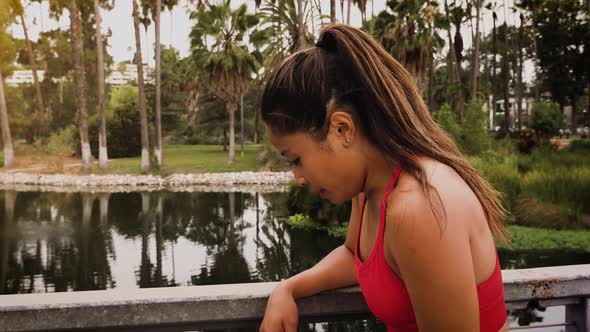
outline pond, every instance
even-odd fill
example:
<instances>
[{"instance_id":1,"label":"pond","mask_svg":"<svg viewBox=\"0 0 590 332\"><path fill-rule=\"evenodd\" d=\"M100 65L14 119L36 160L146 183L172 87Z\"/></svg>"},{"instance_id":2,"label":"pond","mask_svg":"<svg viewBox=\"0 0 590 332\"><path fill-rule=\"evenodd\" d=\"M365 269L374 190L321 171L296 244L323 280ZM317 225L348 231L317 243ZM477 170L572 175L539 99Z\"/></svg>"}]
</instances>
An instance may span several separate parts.
<instances>
[{"instance_id":1,"label":"pond","mask_svg":"<svg viewBox=\"0 0 590 332\"><path fill-rule=\"evenodd\" d=\"M127 288L159 287L276 281L286 278L312 266L342 242L323 232L293 229L284 222L289 213L286 205L287 192L174 192L168 191L99 193L20 191L2 191L0 195L0 205L5 210L0 215L0 294L13 294L37 292L57 292ZM586 251L556 250L523 250L517 251L499 250L502 269L579 264L590 264L590 253ZM511 324L525 324L541 320L551 322L563 320L564 310L558 307L543 312L539 310L517 311L511 313ZM346 330L356 330L364 322L332 323L331 331L337 325L348 324ZM558 331L561 329L546 329L542 331Z\"/></svg>"}]
</instances>

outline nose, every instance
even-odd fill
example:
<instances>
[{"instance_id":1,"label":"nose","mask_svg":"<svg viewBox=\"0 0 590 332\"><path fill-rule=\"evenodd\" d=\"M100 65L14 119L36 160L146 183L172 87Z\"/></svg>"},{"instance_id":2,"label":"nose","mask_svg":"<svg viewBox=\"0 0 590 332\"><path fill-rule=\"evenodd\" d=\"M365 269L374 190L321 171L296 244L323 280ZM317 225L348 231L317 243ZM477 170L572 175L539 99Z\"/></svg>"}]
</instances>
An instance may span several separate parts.
<instances>
[{"instance_id":1,"label":"nose","mask_svg":"<svg viewBox=\"0 0 590 332\"><path fill-rule=\"evenodd\" d=\"M295 170L293 170L293 172L296 184L301 187L307 185L307 182L305 178L301 173Z\"/></svg>"}]
</instances>

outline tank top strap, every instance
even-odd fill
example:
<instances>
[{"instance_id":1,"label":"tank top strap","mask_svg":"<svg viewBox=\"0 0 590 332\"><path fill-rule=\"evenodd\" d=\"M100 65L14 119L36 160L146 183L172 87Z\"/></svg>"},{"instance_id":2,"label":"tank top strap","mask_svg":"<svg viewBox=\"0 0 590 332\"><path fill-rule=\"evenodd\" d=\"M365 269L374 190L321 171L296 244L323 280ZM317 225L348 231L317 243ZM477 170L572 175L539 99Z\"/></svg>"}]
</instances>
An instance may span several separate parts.
<instances>
[{"instance_id":1,"label":"tank top strap","mask_svg":"<svg viewBox=\"0 0 590 332\"><path fill-rule=\"evenodd\" d=\"M383 242L385 228L387 209L387 204L389 196L397 181L403 169L403 165L400 161L394 170L383 197L381 202L380 209L380 216L378 234L377 242L381 245Z\"/></svg>"}]
</instances>

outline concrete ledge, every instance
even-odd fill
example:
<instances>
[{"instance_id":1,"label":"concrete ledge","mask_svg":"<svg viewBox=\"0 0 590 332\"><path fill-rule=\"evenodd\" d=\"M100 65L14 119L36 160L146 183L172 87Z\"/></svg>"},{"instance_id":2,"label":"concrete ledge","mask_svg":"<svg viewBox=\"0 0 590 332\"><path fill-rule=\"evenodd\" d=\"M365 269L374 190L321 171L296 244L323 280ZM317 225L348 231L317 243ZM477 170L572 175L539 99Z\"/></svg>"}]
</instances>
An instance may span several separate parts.
<instances>
[{"instance_id":1,"label":"concrete ledge","mask_svg":"<svg viewBox=\"0 0 590 332\"><path fill-rule=\"evenodd\" d=\"M93 291L60 293L4 295L0 297L0 331L24 331L69 329L116 330L175 330L249 325L256 324L262 317L270 291L278 283L241 284L122 290ZM532 269L503 271L506 301L509 307L517 307L531 300L543 300L549 305L558 305L580 303L590 296L590 264ZM298 301L300 320L305 321L344 320L371 316L359 287L327 292Z\"/></svg>"}]
</instances>

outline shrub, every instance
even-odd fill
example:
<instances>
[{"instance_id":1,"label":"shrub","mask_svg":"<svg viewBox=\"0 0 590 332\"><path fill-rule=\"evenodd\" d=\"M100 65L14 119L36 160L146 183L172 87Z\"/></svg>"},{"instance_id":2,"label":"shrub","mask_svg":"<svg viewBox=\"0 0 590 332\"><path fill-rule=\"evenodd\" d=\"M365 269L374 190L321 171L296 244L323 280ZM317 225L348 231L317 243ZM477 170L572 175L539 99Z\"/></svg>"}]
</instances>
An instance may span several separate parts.
<instances>
[{"instance_id":1,"label":"shrub","mask_svg":"<svg viewBox=\"0 0 590 332\"><path fill-rule=\"evenodd\" d=\"M559 108L559 105L555 103L545 102L540 102L533 105L529 122L530 128L535 130L536 134L541 138L546 139L550 138L556 135L558 131L564 124L564 120Z\"/></svg>"},{"instance_id":2,"label":"shrub","mask_svg":"<svg viewBox=\"0 0 590 332\"><path fill-rule=\"evenodd\" d=\"M442 129L454 139L458 145L461 137L461 129L457 120L454 113L453 113L449 104L445 103L434 115L434 119Z\"/></svg>"},{"instance_id":3,"label":"shrub","mask_svg":"<svg viewBox=\"0 0 590 332\"><path fill-rule=\"evenodd\" d=\"M487 113L483 111L483 100L476 99L471 101L461 122L461 128L462 130L460 142L461 148L464 153L472 155L476 155L488 150L491 146L491 138L487 128L488 126Z\"/></svg>"}]
</instances>

